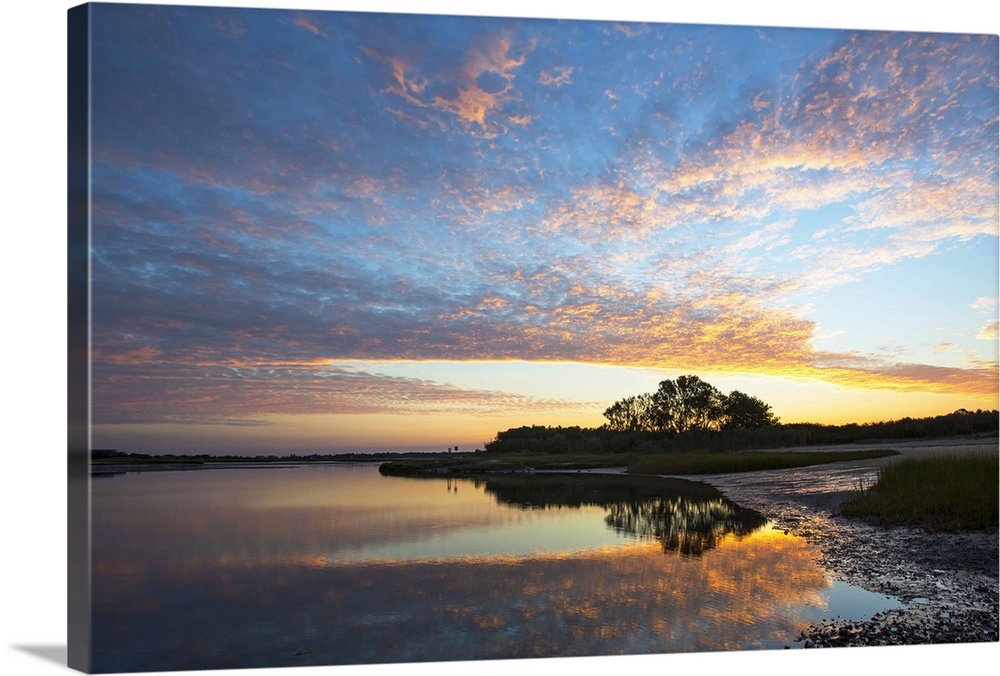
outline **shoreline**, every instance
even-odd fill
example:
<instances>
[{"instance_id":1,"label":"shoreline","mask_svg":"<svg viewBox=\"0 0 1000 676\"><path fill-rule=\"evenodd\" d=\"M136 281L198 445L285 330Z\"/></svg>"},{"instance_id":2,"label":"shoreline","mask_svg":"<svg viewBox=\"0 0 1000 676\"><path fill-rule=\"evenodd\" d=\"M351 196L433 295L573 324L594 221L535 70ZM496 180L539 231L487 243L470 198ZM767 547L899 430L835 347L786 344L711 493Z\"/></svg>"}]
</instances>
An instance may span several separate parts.
<instances>
[{"instance_id":1,"label":"shoreline","mask_svg":"<svg viewBox=\"0 0 1000 676\"><path fill-rule=\"evenodd\" d=\"M218 462L209 461L199 462L187 462L183 461L142 464L118 463L90 464L90 477L112 476L135 472L186 471L231 469L283 469L306 466L331 466L357 464L373 464L385 462L384 458L371 460L343 460L303 461L285 460L261 462L246 461Z\"/></svg>"},{"instance_id":2,"label":"shoreline","mask_svg":"<svg viewBox=\"0 0 1000 676\"><path fill-rule=\"evenodd\" d=\"M861 481L873 482L880 466L906 458L945 453L984 453L997 457L998 441L984 443L956 440L930 442L892 445L901 455L888 458L740 474L698 475L697 479L714 486L739 505L758 511L785 531L806 538L821 551L819 563L840 581L897 598L904 604L901 608L878 613L870 618L829 618L804 630L798 639L804 648L853 646L908 645L998 642L1000 588L1000 531L929 532L910 526L883 527L838 515L839 507Z\"/></svg>"},{"instance_id":3,"label":"shoreline","mask_svg":"<svg viewBox=\"0 0 1000 676\"><path fill-rule=\"evenodd\" d=\"M947 454L982 453L998 457L998 439L952 438L829 446L807 446L780 450L825 451L891 448L900 455L787 469L724 474L656 475L706 482L737 504L759 512L780 529L808 540L821 553L816 562L840 581L897 598L904 606L865 618L829 618L805 629L797 639L798 647L819 647L940 644L999 641L1000 569L1000 530L931 533L919 528L874 526L864 521L839 516L839 506L862 483L869 484L875 481L879 467L907 458ZM339 461L278 460L267 462L184 462L142 465L109 463L91 467L91 477L110 476L129 472L240 468L273 469L315 465L382 463L384 459ZM570 468L530 469L532 473L589 474L624 474L625 467Z\"/></svg>"}]
</instances>

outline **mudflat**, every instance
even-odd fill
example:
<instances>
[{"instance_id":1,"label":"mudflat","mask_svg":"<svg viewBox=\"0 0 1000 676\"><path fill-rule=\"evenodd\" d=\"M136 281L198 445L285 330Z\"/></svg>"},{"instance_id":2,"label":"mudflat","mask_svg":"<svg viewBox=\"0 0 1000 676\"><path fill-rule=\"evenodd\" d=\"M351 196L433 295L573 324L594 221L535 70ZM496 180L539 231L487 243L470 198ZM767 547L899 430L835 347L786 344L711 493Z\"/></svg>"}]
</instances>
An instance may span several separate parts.
<instances>
[{"instance_id":1,"label":"mudflat","mask_svg":"<svg viewBox=\"0 0 1000 676\"><path fill-rule=\"evenodd\" d=\"M912 527L882 527L839 516L839 507L861 483L873 484L879 467L906 458L974 453L998 456L998 440L955 439L877 444L871 448L891 448L900 452L898 456L793 469L733 474L701 475L695 478L711 483L739 505L757 510L785 530L808 539L822 552L821 564L845 582L898 598L904 606L869 618L834 618L809 628L798 639L807 647L866 645L904 645L998 641L998 569L1000 546L997 530L935 533ZM797 450L833 450L832 446ZM867 446L852 445L846 448L859 450Z\"/></svg>"}]
</instances>

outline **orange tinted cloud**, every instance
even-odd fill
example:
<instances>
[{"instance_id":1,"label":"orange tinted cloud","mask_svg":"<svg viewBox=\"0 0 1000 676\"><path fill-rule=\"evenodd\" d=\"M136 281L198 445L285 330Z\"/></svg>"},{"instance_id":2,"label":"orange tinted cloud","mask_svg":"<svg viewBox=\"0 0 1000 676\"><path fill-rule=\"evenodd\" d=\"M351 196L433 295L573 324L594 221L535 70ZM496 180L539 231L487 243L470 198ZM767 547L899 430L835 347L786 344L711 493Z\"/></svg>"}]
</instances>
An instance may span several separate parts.
<instances>
[{"instance_id":1,"label":"orange tinted cloud","mask_svg":"<svg viewBox=\"0 0 1000 676\"><path fill-rule=\"evenodd\" d=\"M496 134L497 124L492 118L495 111L512 95L516 70L522 66L531 46L524 47L519 54L513 54L511 40L502 36L487 36L470 46L466 53L464 62L457 71L442 69L424 76L416 74L421 71L421 64L395 56L382 54L370 48L364 50L366 54L389 67L392 80L387 91L400 97L416 110L448 113L460 121L466 129L475 128L488 136ZM484 84L484 76L494 78L496 83L488 86ZM454 93L431 93L431 89L443 89Z\"/></svg>"},{"instance_id":2,"label":"orange tinted cloud","mask_svg":"<svg viewBox=\"0 0 1000 676\"><path fill-rule=\"evenodd\" d=\"M289 57L248 59L244 36L224 29L206 43L182 21L171 21L176 41L151 30L141 72L112 49L95 53L104 82L95 132L95 387L108 418L135 420L157 415L189 418L217 403L219 420L259 420L270 411L459 411L494 410L571 405L517 398L485 384L472 394L442 383L387 381L323 368L332 360L570 361L695 372L778 374L883 390L986 393L996 383L995 346L997 335L996 304L971 300L996 293L975 276L997 239L996 37L824 32L789 41L781 31L643 25L532 23L399 17L281 13L266 53ZM912 335L901 319L935 309L911 295L886 316L858 317L848 284L877 299L881 273L920 273L955 260L969 263L949 286L947 321ZM113 44L143 44L135 18L115 25ZM288 67L301 55L329 70ZM198 60L204 53L218 56L213 68Z\"/></svg>"},{"instance_id":3,"label":"orange tinted cloud","mask_svg":"<svg viewBox=\"0 0 1000 676\"><path fill-rule=\"evenodd\" d=\"M981 340L997 341L1000 336L1000 323L993 321L982 328L976 337Z\"/></svg>"}]
</instances>

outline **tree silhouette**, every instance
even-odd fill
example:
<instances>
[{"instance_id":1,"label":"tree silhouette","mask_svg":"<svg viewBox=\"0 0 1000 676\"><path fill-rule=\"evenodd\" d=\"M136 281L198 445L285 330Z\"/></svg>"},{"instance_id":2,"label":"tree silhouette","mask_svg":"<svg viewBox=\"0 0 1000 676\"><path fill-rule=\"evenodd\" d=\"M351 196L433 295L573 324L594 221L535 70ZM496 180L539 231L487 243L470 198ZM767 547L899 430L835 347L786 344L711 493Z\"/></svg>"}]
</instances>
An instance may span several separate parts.
<instances>
[{"instance_id":1,"label":"tree silhouette","mask_svg":"<svg viewBox=\"0 0 1000 676\"><path fill-rule=\"evenodd\" d=\"M674 380L661 381L655 393L626 397L615 402L604 411L608 429L615 431L673 432L679 434L690 431L715 431L723 429L741 429L770 427L778 424L778 418L771 413L771 407L758 398L736 391L727 396L695 375L683 375Z\"/></svg>"},{"instance_id":2,"label":"tree silhouette","mask_svg":"<svg viewBox=\"0 0 1000 676\"><path fill-rule=\"evenodd\" d=\"M654 415L658 428L681 433L693 430L704 430L719 429L723 421L725 397L713 386L694 375L686 375L674 380L661 381L657 390L652 396Z\"/></svg>"},{"instance_id":3,"label":"tree silhouette","mask_svg":"<svg viewBox=\"0 0 1000 676\"><path fill-rule=\"evenodd\" d=\"M641 431L651 429L653 412L653 398L648 393L636 396L630 396L615 402L612 406L605 410L604 415L609 421L608 425L612 429L623 431Z\"/></svg>"},{"instance_id":4,"label":"tree silhouette","mask_svg":"<svg viewBox=\"0 0 1000 676\"><path fill-rule=\"evenodd\" d=\"M779 419L771 413L771 407L758 398L746 394L735 389L725 399L723 410L724 416L723 429L739 429L768 427L778 424Z\"/></svg>"}]
</instances>

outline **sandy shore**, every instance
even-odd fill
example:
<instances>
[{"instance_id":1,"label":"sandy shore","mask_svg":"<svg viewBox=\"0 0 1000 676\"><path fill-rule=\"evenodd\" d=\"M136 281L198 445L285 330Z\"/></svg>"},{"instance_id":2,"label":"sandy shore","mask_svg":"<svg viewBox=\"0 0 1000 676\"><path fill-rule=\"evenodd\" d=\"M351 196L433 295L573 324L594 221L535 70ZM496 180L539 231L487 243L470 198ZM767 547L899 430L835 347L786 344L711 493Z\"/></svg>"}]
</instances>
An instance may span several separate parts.
<instances>
[{"instance_id":1,"label":"sandy shore","mask_svg":"<svg viewBox=\"0 0 1000 676\"><path fill-rule=\"evenodd\" d=\"M810 540L822 553L821 564L841 580L875 592L892 595L904 603L904 607L867 618L834 618L811 628L799 638L806 647L857 645L914 645L918 644L998 641L998 551L998 532L932 533L909 527L882 528L839 516L836 509L862 481L869 485L875 480L878 467L908 457L948 454L983 453L997 457L997 440L938 440L931 442L880 444L871 447L900 450L901 456L788 470L686 477L711 483L740 505L758 510L781 528ZM865 447L851 444L850 449L858 450ZM827 446L809 450L834 450Z\"/></svg>"}]
</instances>

